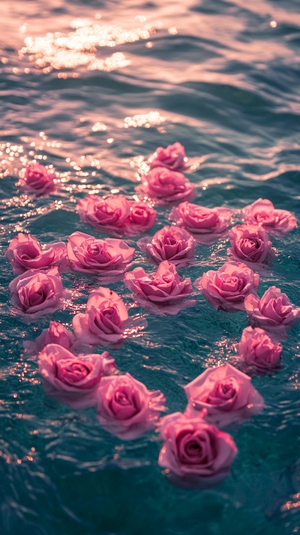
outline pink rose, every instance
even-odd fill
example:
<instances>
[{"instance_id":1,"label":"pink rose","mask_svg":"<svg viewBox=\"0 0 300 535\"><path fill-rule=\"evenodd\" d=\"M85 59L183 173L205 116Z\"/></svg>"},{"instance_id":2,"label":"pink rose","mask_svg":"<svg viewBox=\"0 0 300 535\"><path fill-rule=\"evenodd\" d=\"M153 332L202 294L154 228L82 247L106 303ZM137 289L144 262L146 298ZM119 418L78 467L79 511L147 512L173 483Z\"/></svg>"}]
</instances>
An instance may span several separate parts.
<instances>
[{"instance_id":1,"label":"pink rose","mask_svg":"<svg viewBox=\"0 0 300 535\"><path fill-rule=\"evenodd\" d=\"M11 292L11 301L17 312L31 319L36 319L46 314L54 312L60 307L62 298L65 294L57 267L45 272L33 271L29 270L15 278L10 284L9 288Z\"/></svg>"},{"instance_id":2,"label":"pink rose","mask_svg":"<svg viewBox=\"0 0 300 535\"><path fill-rule=\"evenodd\" d=\"M164 167L174 171L184 169L186 160L187 160L184 147L178 142L173 143L175 144L170 145L165 148L159 147L157 148L153 158L150 161L150 168L159 167Z\"/></svg>"},{"instance_id":3,"label":"pink rose","mask_svg":"<svg viewBox=\"0 0 300 535\"><path fill-rule=\"evenodd\" d=\"M262 397L251 384L251 378L227 363L215 368L208 368L200 375L190 383L184 387L184 389L188 399L188 403L185 414L189 417L194 418L201 416L201 411L205 408L207 412L205 419L211 424L223 427L233 422L239 421L251 416L251 415L260 413L264 408L264 401Z\"/></svg>"},{"instance_id":4,"label":"pink rose","mask_svg":"<svg viewBox=\"0 0 300 535\"><path fill-rule=\"evenodd\" d=\"M186 201L179 204L179 206L173 208L170 214L169 218L174 221L176 225L181 226L188 230L193 235L199 243L208 244L212 243L221 236L227 229L231 221L233 215L232 210L221 207L212 208L212 209L194 204L193 204Z\"/></svg>"},{"instance_id":5,"label":"pink rose","mask_svg":"<svg viewBox=\"0 0 300 535\"><path fill-rule=\"evenodd\" d=\"M297 228L297 219L290 211L275 209L271 201L260 198L253 203L245 207L241 212L246 223L254 224L262 226L270 232L277 232L283 234Z\"/></svg>"},{"instance_id":6,"label":"pink rose","mask_svg":"<svg viewBox=\"0 0 300 535\"><path fill-rule=\"evenodd\" d=\"M142 306L149 309L153 313L162 315L166 314L175 315L184 308L195 306L196 300L187 300L187 297L193 296L193 291L190 278L181 279L178 274L174 265L166 261L160 263L156 272L148 275L141 267L136 268L131 272L125 274L124 279L124 284L129 290L133 292L135 300Z\"/></svg>"},{"instance_id":7,"label":"pink rose","mask_svg":"<svg viewBox=\"0 0 300 535\"><path fill-rule=\"evenodd\" d=\"M140 185L135 188L138 193L142 193L157 201L159 204L166 204L178 202L193 197L194 195L195 186L182 174L168 169L164 167L155 167L146 175L142 177L142 181Z\"/></svg>"},{"instance_id":8,"label":"pink rose","mask_svg":"<svg viewBox=\"0 0 300 535\"><path fill-rule=\"evenodd\" d=\"M228 311L232 312L245 309L244 301L247 296L256 292L259 284L260 276L256 274L248 267L244 263L227 262L216 271L211 270L203 274L200 278L195 281L195 286L202 291L203 295L212 306L218 310Z\"/></svg>"},{"instance_id":9,"label":"pink rose","mask_svg":"<svg viewBox=\"0 0 300 535\"><path fill-rule=\"evenodd\" d=\"M157 214L153 207L150 206L146 203L139 201L132 201L129 203L130 207L130 211L125 223L125 234L131 236L135 236L139 234L147 232L156 222L157 218Z\"/></svg>"},{"instance_id":10,"label":"pink rose","mask_svg":"<svg viewBox=\"0 0 300 535\"><path fill-rule=\"evenodd\" d=\"M66 246L63 242L58 242L51 245L46 245L42 246L33 236L19 233L10 243L6 252L6 256L10 262L14 274L20 274L31 269L40 269L49 268L55 265L60 264L65 260L66 254Z\"/></svg>"},{"instance_id":11,"label":"pink rose","mask_svg":"<svg viewBox=\"0 0 300 535\"><path fill-rule=\"evenodd\" d=\"M41 351L46 345L50 344L54 344L59 345L69 350L73 345L75 341L75 338L71 331L67 329L64 325L60 323L55 321L51 321L49 328L43 330L41 334L33 341L28 340L23 343L25 351L30 354L34 355Z\"/></svg>"},{"instance_id":12,"label":"pink rose","mask_svg":"<svg viewBox=\"0 0 300 535\"><path fill-rule=\"evenodd\" d=\"M243 330L241 339L238 345L238 352L241 359L249 365L254 367L261 371L274 369L279 367L281 361L282 347L279 342L274 342L263 329L248 327Z\"/></svg>"},{"instance_id":13,"label":"pink rose","mask_svg":"<svg viewBox=\"0 0 300 535\"><path fill-rule=\"evenodd\" d=\"M272 248L272 244L265 230L260 227L252 225L238 225L230 229L228 233L231 245L231 249L227 251L238 261L248 262L252 264L266 264L271 261L272 257L274 257L274 251Z\"/></svg>"},{"instance_id":14,"label":"pink rose","mask_svg":"<svg viewBox=\"0 0 300 535\"><path fill-rule=\"evenodd\" d=\"M115 234L122 233L124 228L125 223L130 211L130 205L125 196L123 195L110 196L104 199L104 198L94 195L89 195L78 202L77 209L81 220L89 224L98 230L108 232Z\"/></svg>"},{"instance_id":15,"label":"pink rose","mask_svg":"<svg viewBox=\"0 0 300 535\"><path fill-rule=\"evenodd\" d=\"M238 451L232 437L209 424L202 418L188 418L180 413L173 413L163 418L161 425L161 437L164 442L159 455L158 464L162 467L167 469L166 473L172 482L183 487L203 489L212 487L218 484L229 475L231 466L236 456Z\"/></svg>"},{"instance_id":16,"label":"pink rose","mask_svg":"<svg viewBox=\"0 0 300 535\"><path fill-rule=\"evenodd\" d=\"M149 391L144 384L136 380L128 372L124 375L118 375L111 377L102 378L97 394L97 416L100 423L106 430L123 440L129 440L137 438L147 431L154 428L159 418L159 413L165 410L165 396L159 391Z\"/></svg>"},{"instance_id":17,"label":"pink rose","mask_svg":"<svg viewBox=\"0 0 300 535\"><path fill-rule=\"evenodd\" d=\"M115 364L114 359L110 358L109 353L84 355L76 356L62 346L55 344L48 344L38 356L38 364L40 372L44 380L44 385L46 393L50 396L68 405L74 409L84 409L96 405L96 391L103 376L110 373L114 373L115 369Z\"/></svg>"},{"instance_id":18,"label":"pink rose","mask_svg":"<svg viewBox=\"0 0 300 535\"><path fill-rule=\"evenodd\" d=\"M141 250L146 252L147 255L157 263L166 260L180 266L186 265L194 258L196 242L192 236L185 230L174 226L165 226L154 234L152 238L149 237L143 238L138 241L138 245Z\"/></svg>"},{"instance_id":19,"label":"pink rose","mask_svg":"<svg viewBox=\"0 0 300 535\"><path fill-rule=\"evenodd\" d=\"M300 318L300 308L293 305L286 294L282 293L280 289L272 285L264 294L261 299L254 295L250 296L245 299L245 308L253 324L260 326L260 327L269 331L274 331L275 336L280 339L285 339L287 334L287 330L295 324Z\"/></svg>"},{"instance_id":20,"label":"pink rose","mask_svg":"<svg viewBox=\"0 0 300 535\"><path fill-rule=\"evenodd\" d=\"M20 187L29 192L34 193L38 195L46 194L52 192L56 187L55 181L56 175L55 173L48 170L42 164L38 163L30 163L26 168L21 174L19 183Z\"/></svg>"},{"instance_id":21,"label":"pink rose","mask_svg":"<svg viewBox=\"0 0 300 535\"><path fill-rule=\"evenodd\" d=\"M129 266L135 254L135 249L127 245L123 240L111 238L99 239L81 232L74 232L68 239L67 251L71 267L74 271L80 272L85 274L96 275L107 282L111 282L121 277Z\"/></svg>"}]
</instances>

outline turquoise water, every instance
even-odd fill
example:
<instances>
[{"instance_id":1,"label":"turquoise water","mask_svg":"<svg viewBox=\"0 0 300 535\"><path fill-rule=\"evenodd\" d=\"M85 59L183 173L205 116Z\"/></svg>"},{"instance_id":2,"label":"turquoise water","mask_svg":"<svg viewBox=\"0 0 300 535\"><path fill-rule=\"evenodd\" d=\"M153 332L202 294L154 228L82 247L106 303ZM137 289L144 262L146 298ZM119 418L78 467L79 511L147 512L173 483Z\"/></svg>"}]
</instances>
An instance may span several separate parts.
<instances>
[{"instance_id":1,"label":"turquoise water","mask_svg":"<svg viewBox=\"0 0 300 535\"><path fill-rule=\"evenodd\" d=\"M7 288L13 276L4 254L8 244L17 232L29 232L43 243L64 240L76 230L94 234L89 227L80 222L74 208L79 199L90 193L119 191L131 197L141 163L155 148L180 141L185 147L192 168L187 175L197 186L197 204L239 208L261 197L270 199L276 207L292 211L299 219L300 141L299 45L300 5L298 1L197 0L153 2L119 1L9 0L0 4L1 115L2 137L0 149L2 257L1 303L2 349L1 355L0 534L7 535L144 535L240 535L247 527L252 535L289 535L300 531L299 404L299 325L291 330L283 350L283 367L275 373L253 376L253 383L266 400L265 412L231 431L239 450L230 475L220 486L208 491L189 491L171 486L156 463L161 443L156 433L149 433L135 441L123 442L101 429L92 410L76 412L45 397L36 362L23 353L23 340L35 338L49 323L49 316L28 325L12 313ZM173 317L148 316L148 326L144 336L127 342L122 348L112 352L118 367L144 382L149 389L162 389L167 399L168 412L184 410L186 401L182 387L209 366L230 360L247 320L246 313L228 314L214 311L200 294L196 306ZM272 239L277 255L269 274L261 280L260 294L271 285L279 286L299 306L299 230L281 238ZM27 197L17 188L18 172L34 156L55 166L63 183L60 190L46 198ZM69 326L74 313L84 308L90 290L98 286L95 281L69 273L63 275L64 284L73 291L73 304L50 317ZM206 270L224 263L229 242L225 238L214 245L198 247L195 264L180 271L194 281ZM129 294L121 281L110 286L130 303ZM134 264L153 269L138 250ZM167 223L164 210L159 209L159 220L154 230Z\"/></svg>"}]
</instances>

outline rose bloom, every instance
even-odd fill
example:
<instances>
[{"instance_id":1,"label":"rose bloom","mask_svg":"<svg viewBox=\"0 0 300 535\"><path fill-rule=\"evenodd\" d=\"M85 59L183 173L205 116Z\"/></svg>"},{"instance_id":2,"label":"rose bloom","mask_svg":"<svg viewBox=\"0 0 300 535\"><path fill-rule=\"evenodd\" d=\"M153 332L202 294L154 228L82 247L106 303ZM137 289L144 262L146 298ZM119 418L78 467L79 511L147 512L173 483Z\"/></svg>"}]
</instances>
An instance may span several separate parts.
<instances>
[{"instance_id":1,"label":"rose bloom","mask_svg":"<svg viewBox=\"0 0 300 535\"><path fill-rule=\"evenodd\" d=\"M229 475L231 466L238 452L236 445L230 435L210 425L202 418L188 418L180 413L173 413L163 418L160 429L163 445L159 455L158 464L162 467L167 469L167 474L171 481L177 485L189 488L207 489L217 485Z\"/></svg>"},{"instance_id":2,"label":"rose bloom","mask_svg":"<svg viewBox=\"0 0 300 535\"><path fill-rule=\"evenodd\" d=\"M129 201L130 211L125 223L125 234L131 236L135 236L148 231L156 223L157 217L156 212L153 207L149 206L147 203L139 201Z\"/></svg>"},{"instance_id":3,"label":"rose bloom","mask_svg":"<svg viewBox=\"0 0 300 535\"><path fill-rule=\"evenodd\" d=\"M268 237L268 235L264 229L260 227L252 225L238 225L230 229L228 233L231 245L231 248L227 251L238 261L248 262L252 264L267 264L274 255L274 251L272 248L272 244Z\"/></svg>"},{"instance_id":4,"label":"rose bloom","mask_svg":"<svg viewBox=\"0 0 300 535\"><path fill-rule=\"evenodd\" d=\"M271 370L280 366L282 351L282 345L278 342L274 342L264 329L248 327L243 330L241 339L238 345L238 353L241 359L249 365L254 367L261 371Z\"/></svg>"},{"instance_id":5,"label":"rose bloom","mask_svg":"<svg viewBox=\"0 0 300 535\"><path fill-rule=\"evenodd\" d=\"M196 242L192 236L182 228L173 226L165 226L154 234L152 238L148 237L140 239L138 243L139 248L147 254L152 259L157 263L167 260L177 265L183 266L190 262L194 258Z\"/></svg>"},{"instance_id":6,"label":"rose bloom","mask_svg":"<svg viewBox=\"0 0 300 535\"><path fill-rule=\"evenodd\" d=\"M108 353L83 355L76 356L62 346L55 344L48 344L38 356L38 362L39 370L44 380L44 387L47 394L52 397L68 405L74 409L84 409L96 405L96 391L103 376L115 372L115 363Z\"/></svg>"},{"instance_id":7,"label":"rose bloom","mask_svg":"<svg viewBox=\"0 0 300 535\"><path fill-rule=\"evenodd\" d=\"M142 181L140 185L135 188L138 193L142 193L157 201L158 203L163 204L175 203L193 197L194 195L195 186L182 174L163 167L155 167L146 175L142 177Z\"/></svg>"},{"instance_id":8,"label":"rose bloom","mask_svg":"<svg viewBox=\"0 0 300 535\"><path fill-rule=\"evenodd\" d=\"M81 220L89 224L98 230L113 233L121 233L124 229L125 223L130 211L130 205L125 196L121 195L110 196L104 199L104 198L94 195L89 195L78 202L77 209Z\"/></svg>"},{"instance_id":9,"label":"rose bloom","mask_svg":"<svg viewBox=\"0 0 300 535\"><path fill-rule=\"evenodd\" d=\"M245 221L247 223L263 226L267 231L284 234L296 228L297 228L297 218L290 212L285 210L275 209L271 201L260 198L253 203L247 206L242 210L242 214Z\"/></svg>"},{"instance_id":10,"label":"rose bloom","mask_svg":"<svg viewBox=\"0 0 300 535\"><path fill-rule=\"evenodd\" d=\"M191 233L195 237L198 242L205 244L210 244L224 234L230 223L233 215L232 210L223 207L209 208L201 206L185 201L172 209L169 218L175 222L179 226L183 227Z\"/></svg>"},{"instance_id":11,"label":"rose bloom","mask_svg":"<svg viewBox=\"0 0 300 535\"><path fill-rule=\"evenodd\" d=\"M133 292L135 300L142 306L149 309L151 312L162 315L166 314L175 315L183 309L195 305L195 300L187 300L193 293L191 282L190 278L181 279L176 270L175 266L167 261L162 261L156 272L148 275L141 267L136 268L131 272L125 274L124 279L124 284L129 290Z\"/></svg>"},{"instance_id":12,"label":"rose bloom","mask_svg":"<svg viewBox=\"0 0 300 535\"><path fill-rule=\"evenodd\" d=\"M43 272L29 270L15 278L10 284L9 288L11 292L11 302L17 312L30 319L36 319L46 314L54 312L60 307L61 299L65 294L60 276L57 268L52 268L51 270Z\"/></svg>"},{"instance_id":13,"label":"rose bloom","mask_svg":"<svg viewBox=\"0 0 300 535\"><path fill-rule=\"evenodd\" d=\"M222 427L234 422L242 420L254 414L260 413L264 408L264 401L262 397L251 384L251 378L227 363L215 368L208 368L189 384L184 387L188 400L188 404L185 413L188 417L195 418L199 415L204 408L207 412L205 419L210 423Z\"/></svg>"},{"instance_id":14,"label":"rose bloom","mask_svg":"<svg viewBox=\"0 0 300 535\"><path fill-rule=\"evenodd\" d=\"M248 295L256 293L260 279L259 275L253 272L249 267L242 263L231 262L227 262L216 271L211 270L205 273L195 281L195 286L202 291L205 298L212 306L218 310L222 310L232 312L245 309L244 301Z\"/></svg>"},{"instance_id":15,"label":"rose bloom","mask_svg":"<svg viewBox=\"0 0 300 535\"><path fill-rule=\"evenodd\" d=\"M300 318L300 308L293 305L286 294L282 293L280 289L272 285L264 294L261 298L254 295L248 296L245 300L245 308L253 324L269 331L274 331L275 337L284 339L286 336L287 330L295 324Z\"/></svg>"},{"instance_id":16,"label":"rose bloom","mask_svg":"<svg viewBox=\"0 0 300 535\"><path fill-rule=\"evenodd\" d=\"M75 338L71 331L67 329L64 325L60 323L55 321L51 321L48 328L43 330L41 334L33 341L26 340L23 344L26 352L33 355L41 351L46 345L51 344L56 344L68 349L72 347L75 341Z\"/></svg>"},{"instance_id":17,"label":"rose bloom","mask_svg":"<svg viewBox=\"0 0 300 535\"><path fill-rule=\"evenodd\" d=\"M97 416L100 423L106 430L123 440L129 440L137 438L147 431L154 428L159 418L160 412L165 410L165 396L159 391L149 391L144 384L138 381L128 373L124 375L119 375L108 377L102 379L97 392Z\"/></svg>"},{"instance_id":18,"label":"rose bloom","mask_svg":"<svg viewBox=\"0 0 300 535\"><path fill-rule=\"evenodd\" d=\"M30 193L34 193L38 195L47 194L55 190L56 186L55 182L56 174L50 171L40 163L30 163L26 168L21 174L19 183L20 187Z\"/></svg>"},{"instance_id":19,"label":"rose bloom","mask_svg":"<svg viewBox=\"0 0 300 535\"><path fill-rule=\"evenodd\" d=\"M157 148L153 158L150 161L150 169L157 167L164 167L174 171L178 170L182 170L185 166L185 161L187 160L184 147L179 142L175 142L175 143L166 147L167 148L159 147Z\"/></svg>"},{"instance_id":20,"label":"rose bloom","mask_svg":"<svg viewBox=\"0 0 300 535\"><path fill-rule=\"evenodd\" d=\"M10 262L14 274L21 274L27 270L36 269L46 269L62 263L66 257L66 245L62 242L58 242L51 245L46 245L42 246L33 236L19 233L10 243L6 252L6 256Z\"/></svg>"},{"instance_id":21,"label":"rose bloom","mask_svg":"<svg viewBox=\"0 0 300 535\"><path fill-rule=\"evenodd\" d=\"M111 238L99 239L81 232L74 232L68 239L67 252L71 267L75 271L90 275L97 275L108 282L110 282L116 278L120 278L129 266L135 254L135 249L127 245L123 240Z\"/></svg>"}]
</instances>

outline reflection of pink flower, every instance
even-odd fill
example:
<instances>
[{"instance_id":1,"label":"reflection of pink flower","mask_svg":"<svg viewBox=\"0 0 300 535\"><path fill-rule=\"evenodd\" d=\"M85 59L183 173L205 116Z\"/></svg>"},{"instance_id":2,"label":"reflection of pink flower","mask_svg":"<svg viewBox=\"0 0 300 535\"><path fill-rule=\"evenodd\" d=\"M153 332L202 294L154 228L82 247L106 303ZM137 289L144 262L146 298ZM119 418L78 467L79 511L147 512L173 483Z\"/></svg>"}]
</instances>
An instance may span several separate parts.
<instances>
[{"instance_id":1,"label":"reflection of pink flower","mask_svg":"<svg viewBox=\"0 0 300 535\"><path fill-rule=\"evenodd\" d=\"M241 359L245 361L248 365L253 366L259 370L265 370L277 368L280 364L282 351L282 345L278 342L274 342L264 329L248 327L243 330L241 339L238 345L238 352Z\"/></svg>"},{"instance_id":2,"label":"reflection of pink flower","mask_svg":"<svg viewBox=\"0 0 300 535\"><path fill-rule=\"evenodd\" d=\"M31 354L36 354L42 350L46 345L51 344L56 344L61 346L67 349L71 348L75 341L75 338L71 331L67 329L64 325L60 323L55 321L51 321L49 328L43 330L41 334L33 341L28 340L24 341L24 347L26 351Z\"/></svg>"},{"instance_id":3,"label":"reflection of pink flower","mask_svg":"<svg viewBox=\"0 0 300 535\"><path fill-rule=\"evenodd\" d=\"M138 245L142 251L146 252L148 256L158 263L165 260L181 266L187 264L194 256L196 243L193 237L186 230L173 226L165 226L154 234L153 238L149 237L143 238L138 241Z\"/></svg>"},{"instance_id":4,"label":"reflection of pink flower","mask_svg":"<svg viewBox=\"0 0 300 535\"><path fill-rule=\"evenodd\" d=\"M159 147L157 148L153 158L150 161L150 168L159 167L165 167L174 171L184 169L185 165L186 156L184 147L178 142L173 143L175 144L170 145L165 148Z\"/></svg>"},{"instance_id":5,"label":"reflection of pink flower","mask_svg":"<svg viewBox=\"0 0 300 535\"><path fill-rule=\"evenodd\" d=\"M135 188L137 192L145 194L159 203L162 204L176 203L194 196L194 192L195 186L182 174L168 169L164 167L155 167L146 175L142 177L141 184Z\"/></svg>"},{"instance_id":6,"label":"reflection of pink flower","mask_svg":"<svg viewBox=\"0 0 300 535\"><path fill-rule=\"evenodd\" d=\"M142 306L157 314L169 314L174 315L183 309L194 305L195 301L187 300L193 293L193 291L190 279L181 279L178 274L174 265L166 261L160 263L156 272L148 275L143 268L138 267L131 272L125 274L124 279L124 283L127 288L132 291L137 302Z\"/></svg>"},{"instance_id":7,"label":"reflection of pink flower","mask_svg":"<svg viewBox=\"0 0 300 535\"><path fill-rule=\"evenodd\" d=\"M160 426L163 445L159 455L158 465L168 470L167 474L172 482L183 487L204 489L212 487L218 484L229 475L231 466L237 454L237 448L231 436L210 425L202 418L188 418L180 413L173 413L163 418Z\"/></svg>"},{"instance_id":8,"label":"reflection of pink flower","mask_svg":"<svg viewBox=\"0 0 300 535\"><path fill-rule=\"evenodd\" d=\"M33 236L19 233L10 243L6 252L6 256L10 262L14 274L19 274L31 269L43 269L52 267L54 265L59 264L66 258L66 246L63 242L58 242L51 245L42 246Z\"/></svg>"},{"instance_id":9,"label":"reflection of pink flower","mask_svg":"<svg viewBox=\"0 0 300 535\"><path fill-rule=\"evenodd\" d=\"M228 233L231 245L231 249L227 251L238 261L249 262L252 264L265 264L269 262L275 251L272 248L272 244L268 237L268 235L264 229L260 227L252 225L238 225L231 229Z\"/></svg>"},{"instance_id":10,"label":"reflection of pink flower","mask_svg":"<svg viewBox=\"0 0 300 535\"><path fill-rule=\"evenodd\" d=\"M207 413L205 417L209 423L219 426L225 426L232 422L241 420L262 411L264 407L264 402L262 397L252 385L250 377L235 368L228 363L215 368L208 368L200 375L190 383L184 387L188 400L188 405L186 411L186 415L193 418L200 414L203 409L206 409Z\"/></svg>"},{"instance_id":11,"label":"reflection of pink flower","mask_svg":"<svg viewBox=\"0 0 300 535\"><path fill-rule=\"evenodd\" d=\"M285 233L297 228L297 220L290 211L275 209L271 201L260 198L253 203L245 207L242 211L243 217L246 223L254 224L262 226L270 232Z\"/></svg>"},{"instance_id":12,"label":"reflection of pink flower","mask_svg":"<svg viewBox=\"0 0 300 535\"><path fill-rule=\"evenodd\" d=\"M136 380L128 372L124 375L120 375L108 377L102 379L97 393L97 414L99 422L105 429L123 440L130 440L138 437L147 431L154 428L159 418L159 413L165 410L164 404L165 398L163 394L159 391L149 391L144 384Z\"/></svg>"},{"instance_id":13,"label":"reflection of pink flower","mask_svg":"<svg viewBox=\"0 0 300 535\"><path fill-rule=\"evenodd\" d=\"M123 275L133 258L135 252L134 248L128 246L123 240L111 238L99 239L81 232L75 232L69 236L67 248L69 261L73 270L87 274L97 275L108 282Z\"/></svg>"},{"instance_id":14,"label":"reflection of pink flower","mask_svg":"<svg viewBox=\"0 0 300 535\"><path fill-rule=\"evenodd\" d=\"M42 165L39 163L30 163L23 172L20 178L20 187L26 191L40 195L49 193L53 191L56 187L55 182L55 173L48 170Z\"/></svg>"},{"instance_id":15,"label":"reflection of pink flower","mask_svg":"<svg viewBox=\"0 0 300 535\"><path fill-rule=\"evenodd\" d=\"M232 311L245 309L244 303L245 297L256 292L260 279L259 275L254 273L249 267L242 263L231 262L227 262L216 271L211 270L203 274L200 278L195 281L195 286L200 289L207 300L212 306L218 310Z\"/></svg>"},{"instance_id":16,"label":"reflection of pink flower","mask_svg":"<svg viewBox=\"0 0 300 535\"><path fill-rule=\"evenodd\" d=\"M181 226L188 230L200 243L209 244L219 238L227 229L230 223L232 216L232 211L229 209L221 207L209 208L190 203L186 201L173 208L169 216L171 220L175 221L176 225Z\"/></svg>"},{"instance_id":17,"label":"reflection of pink flower","mask_svg":"<svg viewBox=\"0 0 300 535\"><path fill-rule=\"evenodd\" d=\"M110 357L108 351L101 354L93 354L76 356L66 349L59 345L55 344L48 344L38 356L38 363L40 372L45 382L44 385L47 394L75 409L83 409L96 405L96 392L103 375L115 372L115 362Z\"/></svg>"},{"instance_id":18,"label":"reflection of pink flower","mask_svg":"<svg viewBox=\"0 0 300 535\"><path fill-rule=\"evenodd\" d=\"M155 223L157 219L157 214L153 207L150 206L146 203L139 201L132 201L129 203L130 207L130 211L127 220L126 219L125 234L131 236L135 236L147 232Z\"/></svg>"}]
</instances>

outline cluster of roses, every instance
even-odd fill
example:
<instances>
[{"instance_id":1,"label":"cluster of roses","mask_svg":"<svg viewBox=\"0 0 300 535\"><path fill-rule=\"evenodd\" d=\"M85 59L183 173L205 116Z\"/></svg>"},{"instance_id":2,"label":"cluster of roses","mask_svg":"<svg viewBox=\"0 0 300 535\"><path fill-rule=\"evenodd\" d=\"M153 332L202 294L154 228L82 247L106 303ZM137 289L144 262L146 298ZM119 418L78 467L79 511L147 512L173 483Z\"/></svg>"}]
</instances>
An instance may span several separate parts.
<instances>
[{"instance_id":1,"label":"cluster of roses","mask_svg":"<svg viewBox=\"0 0 300 535\"><path fill-rule=\"evenodd\" d=\"M233 211L226 208L208 208L191 203L195 190L194 186L180 171L185 169L187 158L180 142L165 148L158 148L149 163L149 170L135 189L141 197L141 201L128 201L124 195L101 197L92 194L79 201L77 208L81 220L115 237L101 239L76 231L68 238L68 242L42 246L33 236L20 234L11 241L6 254L17 277L10 284L13 307L25 317L35 319L57 309L66 295L59 272L70 269L85 274L95 275L102 284L108 284L123 278L135 301L154 314L173 315L197 302L191 298L195 293L190 279L180 277L176 269L192 262L197 244L208 244L225 235L233 217ZM26 349L38 355L38 364L48 394L76 409L95 406L98 418L103 427L121 439L133 439L158 425L164 443L159 456L159 463L177 484L206 488L219 482L228 474L237 449L231 436L219 428L261 411L264 406L263 399L253 386L249 377L229 364L208 369L184 388L189 402L184 413L174 413L160 419L160 412L165 410L165 398L160 391L151 391L127 373L120 374L107 350L101 355L87 353L92 346L103 345L116 349L131 333L146 327L139 315L129 317L128 308L120 296L107 287L101 286L91 293L84 312L73 316L73 333L53 320L34 342L26 341ZM256 271L264 271L274 255L268 232L284 234L298 226L295 217L288 211L275 209L269 200L260 199L240 211L244 223L228 231L231 247L228 251L231 259L218 270L205 272L195 283L212 306L219 310L229 311L246 310L253 326L244 329L238 348L239 357L256 369L265 370L278 368L283 350L278 339L285 339L287 330L300 318L300 312L278 288L270 287L260 300L257 294L260 277ZM150 229L158 218L152 204L173 206L168 218L176 224L159 229L153 236L140 239L137 244L158 266L156 273L148 273L141 267L129 271L136 250L119 237L137 235ZM20 179L20 187L36 194L49 193L57 187L55 175L39 164L32 163L24 170Z\"/></svg>"}]
</instances>

